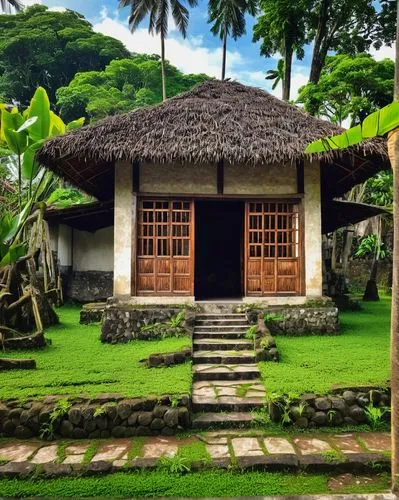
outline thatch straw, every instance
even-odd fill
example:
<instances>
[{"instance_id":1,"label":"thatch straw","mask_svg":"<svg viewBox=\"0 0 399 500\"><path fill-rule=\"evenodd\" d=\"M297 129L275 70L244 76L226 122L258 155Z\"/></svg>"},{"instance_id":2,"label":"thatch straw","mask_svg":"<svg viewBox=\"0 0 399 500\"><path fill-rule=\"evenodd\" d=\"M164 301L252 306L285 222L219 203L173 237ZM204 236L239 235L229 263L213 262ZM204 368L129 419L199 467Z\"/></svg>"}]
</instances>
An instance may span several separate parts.
<instances>
[{"instance_id":1,"label":"thatch straw","mask_svg":"<svg viewBox=\"0 0 399 500\"><path fill-rule=\"evenodd\" d=\"M295 106L286 103L264 91L234 82L214 81L202 83L192 90L158 105L107 118L97 123L47 141L39 154L39 160L50 168L97 196L105 189L106 180L114 161L121 159L133 161L159 163L176 162L197 164L202 163L215 163L222 159L234 164L255 165L260 164L285 163L303 158L306 146L315 139L340 133L343 129L326 121L314 118ZM336 151L318 155L325 162L332 163L337 158L346 158L353 168L353 155L364 158L371 155L385 162L386 152L384 141L372 140L343 152Z\"/></svg>"}]
</instances>

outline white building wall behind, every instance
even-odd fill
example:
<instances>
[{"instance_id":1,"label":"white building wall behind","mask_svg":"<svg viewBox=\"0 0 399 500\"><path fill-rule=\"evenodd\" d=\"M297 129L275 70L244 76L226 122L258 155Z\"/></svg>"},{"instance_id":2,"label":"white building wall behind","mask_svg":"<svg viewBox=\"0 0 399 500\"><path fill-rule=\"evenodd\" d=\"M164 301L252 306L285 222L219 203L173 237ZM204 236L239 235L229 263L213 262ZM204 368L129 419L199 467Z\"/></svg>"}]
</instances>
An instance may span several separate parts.
<instances>
[{"instance_id":1,"label":"white building wall behind","mask_svg":"<svg viewBox=\"0 0 399 500\"><path fill-rule=\"evenodd\" d=\"M67 226L61 223L58 227L58 241L57 245L58 255L59 264L65 267L72 266L72 231L71 227Z\"/></svg>"},{"instance_id":2,"label":"white building wall behind","mask_svg":"<svg viewBox=\"0 0 399 500\"><path fill-rule=\"evenodd\" d=\"M114 237L113 226L104 228L92 233L92 232L73 230L73 271L100 271L109 272L113 270Z\"/></svg>"}]
</instances>

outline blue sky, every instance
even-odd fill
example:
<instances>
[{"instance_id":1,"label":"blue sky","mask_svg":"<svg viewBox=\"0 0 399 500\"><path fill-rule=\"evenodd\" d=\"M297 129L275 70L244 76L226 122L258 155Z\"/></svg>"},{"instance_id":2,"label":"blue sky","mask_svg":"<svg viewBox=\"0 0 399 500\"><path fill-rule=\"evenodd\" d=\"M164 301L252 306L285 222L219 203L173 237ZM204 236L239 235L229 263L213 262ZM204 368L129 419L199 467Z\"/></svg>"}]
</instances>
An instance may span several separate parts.
<instances>
[{"instance_id":1,"label":"blue sky","mask_svg":"<svg viewBox=\"0 0 399 500\"><path fill-rule=\"evenodd\" d=\"M189 35L185 41L174 28L173 23L169 22L169 35L166 45L166 56L170 62L186 73L206 73L211 76L220 77L221 57L221 44L219 39L210 33L210 27L207 21L207 1L199 0L199 6L190 10ZM42 3L55 10L66 8L75 10L81 13L92 23L95 30L119 39L133 52L159 53L159 39L148 34L146 22L132 35L129 31L127 25L128 9L118 10L118 0L23 0L25 4ZM259 44L252 43L252 30L255 20L249 16L247 20L247 34L236 41L229 40L228 45L227 68L227 76L246 84L261 87L270 91L272 86L269 81L265 80L265 74L268 69L275 68L279 55L272 58L267 59L259 55ZM296 97L298 88L307 82L311 57L311 47L307 47L305 58L301 61L294 61L292 79L292 98ZM384 47L379 52L373 54L379 59L393 55L392 48ZM282 89L278 87L273 93L280 97Z\"/></svg>"}]
</instances>

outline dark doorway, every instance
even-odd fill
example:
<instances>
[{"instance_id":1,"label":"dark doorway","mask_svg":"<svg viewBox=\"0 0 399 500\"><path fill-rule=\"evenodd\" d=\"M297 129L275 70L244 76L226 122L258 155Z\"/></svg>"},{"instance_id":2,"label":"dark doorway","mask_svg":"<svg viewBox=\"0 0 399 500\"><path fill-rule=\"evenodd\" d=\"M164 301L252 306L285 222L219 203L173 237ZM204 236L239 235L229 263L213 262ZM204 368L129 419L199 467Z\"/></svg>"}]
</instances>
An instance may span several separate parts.
<instances>
[{"instance_id":1,"label":"dark doorway","mask_svg":"<svg viewBox=\"0 0 399 500\"><path fill-rule=\"evenodd\" d=\"M207 299L238 298L243 296L242 285L243 281L242 268L243 257L242 253L244 210L244 202L222 201L196 201L195 206L195 291L196 299Z\"/></svg>"}]
</instances>

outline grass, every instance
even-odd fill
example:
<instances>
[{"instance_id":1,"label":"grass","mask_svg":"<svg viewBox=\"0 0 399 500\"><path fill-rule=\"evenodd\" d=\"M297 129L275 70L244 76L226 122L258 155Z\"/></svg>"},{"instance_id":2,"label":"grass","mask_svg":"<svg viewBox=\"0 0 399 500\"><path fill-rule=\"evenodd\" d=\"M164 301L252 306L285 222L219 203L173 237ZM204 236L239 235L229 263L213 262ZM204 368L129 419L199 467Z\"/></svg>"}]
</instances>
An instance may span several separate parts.
<instances>
[{"instance_id":1,"label":"grass","mask_svg":"<svg viewBox=\"0 0 399 500\"><path fill-rule=\"evenodd\" d=\"M152 471L117 473L100 477L71 477L55 479L26 479L0 480L0 490L3 496L7 496L21 498L31 496L66 497L110 497L114 498L133 497L218 497L281 495L297 495L330 493L327 484L330 476L326 474L299 474L263 472L246 472L242 474L238 472L220 471L208 471L181 475L158 470ZM338 492L342 493L374 493L389 490L389 477L386 473L373 476L374 481L370 484L351 486Z\"/></svg>"},{"instance_id":2,"label":"grass","mask_svg":"<svg viewBox=\"0 0 399 500\"><path fill-rule=\"evenodd\" d=\"M261 373L268 393L297 395L306 392L315 392L321 394L329 392L332 388L367 385L381 387L386 387L389 377L389 347L390 325L390 310L391 298L387 296L382 296L380 302L362 303L364 310L353 312L345 312L340 315L342 331L340 336L289 337L277 336L277 342L281 358L280 363L263 362L259 364Z\"/></svg>"},{"instance_id":3,"label":"grass","mask_svg":"<svg viewBox=\"0 0 399 500\"><path fill-rule=\"evenodd\" d=\"M100 325L79 325L79 307L65 306L57 311L60 318L60 324L46 330L46 337L52 339L52 344L39 351L10 351L0 355L9 358L34 358L37 363L37 369L32 371L18 370L11 371L2 377L0 388L0 399L17 398L21 400L53 394L59 394L95 396L103 392L120 393L129 397L138 396L189 393L191 384L191 366L189 362L171 367L149 369L139 362L154 352L171 352L190 345L190 338L170 338L158 341L133 341L127 344L118 345L102 344L99 339Z\"/></svg>"}]
</instances>

